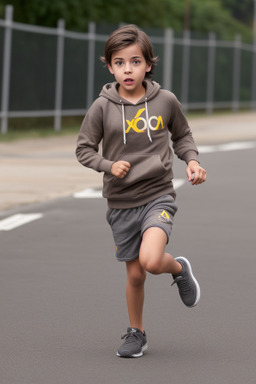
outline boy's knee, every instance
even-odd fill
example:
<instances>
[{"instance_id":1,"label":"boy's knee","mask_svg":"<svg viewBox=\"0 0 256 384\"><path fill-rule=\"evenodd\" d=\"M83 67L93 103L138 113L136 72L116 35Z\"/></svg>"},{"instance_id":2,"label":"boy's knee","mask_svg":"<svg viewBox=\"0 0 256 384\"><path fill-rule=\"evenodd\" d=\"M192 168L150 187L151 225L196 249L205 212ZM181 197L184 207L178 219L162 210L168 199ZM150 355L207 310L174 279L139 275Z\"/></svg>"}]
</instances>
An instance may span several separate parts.
<instances>
[{"instance_id":1,"label":"boy's knee","mask_svg":"<svg viewBox=\"0 0 256 384\"><path fill-rule=\"evenodd\" d=\"M140 256L140 262L143 268L148 272L152 274L159 274L161 273L159 265L159 261L158 258L153 257L149 254L146 255L146 254L141 253Z\"/></svg>"},{"instance_id":2,"label":"boy's knee","mask_svg":"<svg viewBox=\"0 0 256 384\"><path fill-rule=\"evenodd\" d=\"M161 271L159 267L159 264L157 262L153 261L147 261L146 263L145 261L145 265L144 267L146 271L152 274L156 275L161 273Z\"/></svg>"}]
</instances>

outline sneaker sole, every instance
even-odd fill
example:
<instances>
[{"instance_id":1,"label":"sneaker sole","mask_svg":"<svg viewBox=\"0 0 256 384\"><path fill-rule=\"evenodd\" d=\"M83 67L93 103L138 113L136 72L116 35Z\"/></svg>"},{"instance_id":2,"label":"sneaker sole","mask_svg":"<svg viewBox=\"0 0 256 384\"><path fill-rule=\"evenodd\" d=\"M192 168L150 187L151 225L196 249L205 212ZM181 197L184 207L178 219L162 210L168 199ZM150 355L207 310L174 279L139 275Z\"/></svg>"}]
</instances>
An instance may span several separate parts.
<instances>
[{"instance_id":1,"label":"sneaker sole","mask_svg":"<svg viewBox=\"0 0 256 384\"><path fill-rule=\"evenodd\" d=\"M189 261L185 257L181 256L174 259L178 261L181 260L183 260L187 265L193 281L194 281L195 284L197 289L196 290L196 299L193 305L189 306L188 307L188 308L192 308L192 307L196 306L200 299L201 294L200 291L200 287L198 282L194 276L193 274L191 265Z\"/></svg>"},{"instance_id":2,"label":"sneaker sole","mask_svg":"<svg viewBox=\"0 0 256 384\"><path fill-rule=\"evenodd\" d=\"M146 343L142 348L140 352L132 355L130 356L124 355L120 355L117 351L116 356L120 357L129 358L137 358L143 356L143 354L148 348L148 344Z\"/></svg>"}]
</instances>

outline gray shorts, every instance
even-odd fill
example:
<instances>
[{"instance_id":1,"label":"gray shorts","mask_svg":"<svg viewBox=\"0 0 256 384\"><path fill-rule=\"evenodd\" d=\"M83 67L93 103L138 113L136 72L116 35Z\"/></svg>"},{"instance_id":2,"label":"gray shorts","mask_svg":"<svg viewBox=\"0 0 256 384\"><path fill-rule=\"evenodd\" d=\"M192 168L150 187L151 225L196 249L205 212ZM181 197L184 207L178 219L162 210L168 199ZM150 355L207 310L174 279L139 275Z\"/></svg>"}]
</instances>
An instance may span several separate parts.
<instances>
[{"instance_id":1,"label":"gray shorts","mask_svg":"<svg viewBox=\"0 0 256 384\"><path fill-rule=\"evenodd\" d=\"M109 208L106 215L107 220L111 227L116 248L116 256L119 261L130 261L138 258L143 234L149 227L160 227L166 234L168 243L172 228L174 216L177 210L177 206L174 201L173 197L170 195L165 195L145 205L138 207L127 209L113 209Z\"/></svg>"}]
</instances>

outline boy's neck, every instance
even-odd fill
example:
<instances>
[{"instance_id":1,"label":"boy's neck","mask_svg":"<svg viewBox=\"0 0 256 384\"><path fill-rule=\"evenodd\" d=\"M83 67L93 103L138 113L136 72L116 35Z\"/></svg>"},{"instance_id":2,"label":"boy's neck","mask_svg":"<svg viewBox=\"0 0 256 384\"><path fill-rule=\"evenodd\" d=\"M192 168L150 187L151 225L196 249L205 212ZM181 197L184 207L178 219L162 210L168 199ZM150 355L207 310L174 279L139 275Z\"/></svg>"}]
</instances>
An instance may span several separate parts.
<instances>
[{"instance_id":1,"label":"boy's neck","mask_svg":"<svg viewBox=\"0 0 256 384\"><path fill-rule=\"evenodd\" d=\"M121 98L122 98L134 104L136 104L141 98L145 96L146 90L144 86L142 84L142 87L138 93L138 89L135 93L131 92L126 92L120 87L118 88L118 92Z\"/></svg>"}]
</instances>

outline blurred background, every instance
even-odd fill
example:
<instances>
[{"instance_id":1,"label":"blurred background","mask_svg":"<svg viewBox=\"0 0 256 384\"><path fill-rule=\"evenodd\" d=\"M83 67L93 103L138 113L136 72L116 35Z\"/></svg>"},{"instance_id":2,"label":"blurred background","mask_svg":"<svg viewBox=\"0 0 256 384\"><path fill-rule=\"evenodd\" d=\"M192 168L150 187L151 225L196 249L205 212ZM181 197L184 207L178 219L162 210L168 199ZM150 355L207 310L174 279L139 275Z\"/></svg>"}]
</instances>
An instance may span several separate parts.
<instances>
[{"instance_id":1,"label":"blurred background","mask_svg":"<svg viewBox=\"0 0 256 384\"><path fill-rule=\"evenodd\" d=\"M173 91L182 103L185 112L211 113L215 110L235 111L256 109L256 59L255 16L256 0L246 0L153 0L107 0L54 0L2 0L0 4L0 107L1 129L0 140L8 133L18 130L47 127L58 132L66 127L78 126L87 109L98 95L103 84L113 80L98 58L103 54L105 43L110 33L124 23L133 23L143 28L151 38L155 52L160 58L153 78L167 89Z\"/></svg>"}]
</instances>

